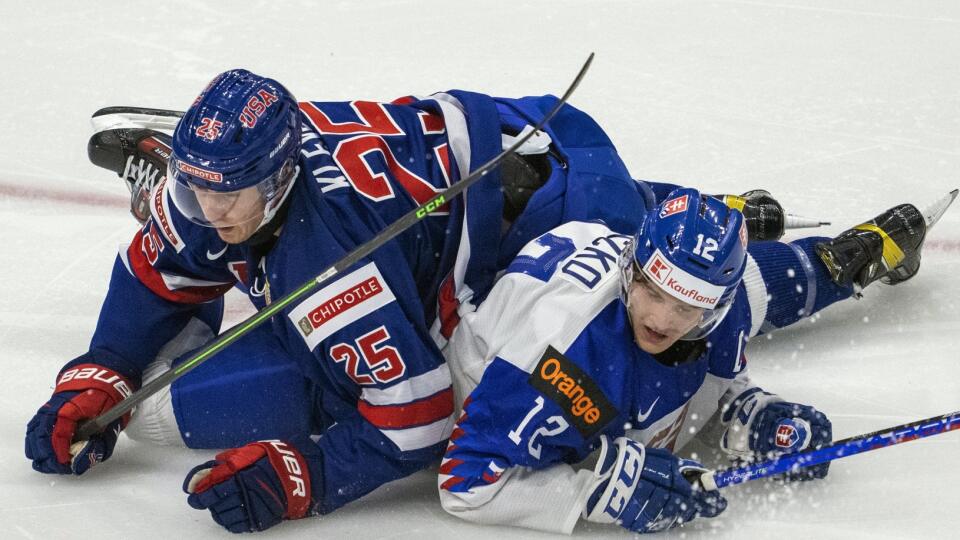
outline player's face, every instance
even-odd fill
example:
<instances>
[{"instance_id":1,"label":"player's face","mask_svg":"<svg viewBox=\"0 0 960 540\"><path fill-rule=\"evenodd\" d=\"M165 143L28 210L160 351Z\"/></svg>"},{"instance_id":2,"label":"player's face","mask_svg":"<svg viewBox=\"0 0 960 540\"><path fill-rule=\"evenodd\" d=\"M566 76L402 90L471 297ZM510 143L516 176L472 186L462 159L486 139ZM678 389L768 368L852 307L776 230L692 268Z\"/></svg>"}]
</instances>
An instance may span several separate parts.
<instances>
[{"instance_id":1,"label":"player's face","mask_svg":"<svg viewBox=\"0 0 960 540\"><path fill-rule=\"evenodd\" d=\"M257 229L264 216L264 200L256 185L230 193L215 192L199 188L194 189L197 200L203 212L204 216L217 231L222 240L230 244L239 244L250 238Z\"/></svg>"},{"instance_id":2,"label":"player's face","mask_svg":"<svg viewBox=\"0 0 960 540\"><path fill-rule=\"evenodd\" d=\"M673 297L648 280L642 271L637 271L631 284L629 295L629 312L635 341L640 348L649 354L657 354L664 351L695 327L701 320L704 313L703 309L685 303Z\"/></svg>"}]
</instances>

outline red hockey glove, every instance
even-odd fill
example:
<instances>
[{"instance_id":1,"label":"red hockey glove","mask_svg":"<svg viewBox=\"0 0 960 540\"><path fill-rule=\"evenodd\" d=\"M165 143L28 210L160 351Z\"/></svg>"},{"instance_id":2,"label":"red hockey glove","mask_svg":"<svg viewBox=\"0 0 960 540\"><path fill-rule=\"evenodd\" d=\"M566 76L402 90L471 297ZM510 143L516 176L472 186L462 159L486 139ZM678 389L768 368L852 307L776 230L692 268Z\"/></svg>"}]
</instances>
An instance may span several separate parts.
<instances>
[{"instance_id":1,"label":"red hockey glove","mask_svg":"<svg viewBox=\"0 0 960 540\"><path fill-rule=\"evenodd\" d=\"M310 477L305 459L292 445L278 440L256 442L220 453L213 460L193 468L185 479L183 490L189 494L188 504L195 509L209 509L213 518L219 524L234 533L265 530L285 519L298 519L308 515L312 506Z\"/></svg>"},{"instance_id":2,"label":"red hockey glove","mask_svg":"<svg viewBox=\"0 0 960 540\"><path fill-rule=\"evenodd\" d=\"M25 443L25 452L28 459L32 460L34 469L44 473L80 475L90 468L111 456L119 434L129 420L129 414L109 425L107 429L85 441L72 442L79 422L93 419L111 408L132 393L133 387L126 378L108 368L95 364L80 364L64 371L60 375L52 397L38 411L28 425Z\"/></svg>"}]
</instances>

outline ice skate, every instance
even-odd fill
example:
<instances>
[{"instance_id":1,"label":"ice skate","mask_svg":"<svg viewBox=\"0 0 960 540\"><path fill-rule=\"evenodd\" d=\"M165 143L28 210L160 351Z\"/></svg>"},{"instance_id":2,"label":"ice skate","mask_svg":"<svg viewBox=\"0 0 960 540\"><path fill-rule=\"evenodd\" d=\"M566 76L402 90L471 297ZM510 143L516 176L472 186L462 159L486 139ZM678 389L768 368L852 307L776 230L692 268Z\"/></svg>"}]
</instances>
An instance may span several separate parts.
<instances>
[{"instance_id":1,"label":"ice skate","mask_svg":"<svg viewBox=\"0 0 960 540\"><path fill-rule=\"evenodd\" d=\"M150 216L149 200L151 191L165 176L170 153L171 138L167 134L150 129L128 129L123 128L103 130L94 134L88 142L88 155L91 163L115 172L125 181L131 194L131 213L141 224Z\"/></svg>"},{"instance_id":2,"label":"ice skate","mask_svg":"<svg viewBox=\"0 0 960 540\"><path fill-rule=\"evenodd\" d=\"M842 286L854 286L858 291L878 279L887 284L894 285L912 278L919 270L922 246L928 230L935 224L957 196L958 190L953 190L922 213L913 204L902 204L888 210L872 220L845 231L831 241L817 244L816 251L830 273L833 281Z\"/></svg>"}]
</instances>

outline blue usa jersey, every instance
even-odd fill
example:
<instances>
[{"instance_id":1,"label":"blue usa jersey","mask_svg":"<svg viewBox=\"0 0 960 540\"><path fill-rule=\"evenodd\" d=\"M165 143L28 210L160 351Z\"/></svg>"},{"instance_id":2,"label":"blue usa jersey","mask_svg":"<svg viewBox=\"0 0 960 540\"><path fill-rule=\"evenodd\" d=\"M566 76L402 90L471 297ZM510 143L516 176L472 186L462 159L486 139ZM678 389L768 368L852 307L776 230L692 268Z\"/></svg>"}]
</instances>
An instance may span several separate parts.
<instances>
[{"instance_id":1,"label":"blue usa jersey","mask_svg":"<svg viewBox=\"0 0 960 540\"><path fill-rule=\"evenodd\" d=\"M440 469L439 486L444 509L462 518L486 524L495 523L569 533L583 510L594 475L590 469L576 470L570 465L580 462L598 446L601 434L613 438L625 435L653 448L680 449L705 427L719 409L753 386L747 375L744 347L748 338L759 332L767 311L766 281L752 254L748 259L744 280L725 319L691 355L691 361L673 366L664 365L635 345L625 306L620 302L617 259L628 237L599 223L570 222L539 237L523 249L477 311L464 317L445 350L458 396L466 398ZM769 260L766 251L787 245L767 242L750 248L772 267L780 266L768 275L788 275L784 264ZM793 297L793 313L807 300Z\"/></svg>"},{"instance_id":2,"label":"blue usa jersey","mask_svg":"<svg viewBox=\"0 0 960 540\"><path fill-rule=\"evenodd\" d=\"M267 246L226 245L213 229L198 226L179 213L163 183L153 193L152 216L118 258L90 351L68 365L89 361L108 366L138 382L146 366L195 319L218 330L220 297L235 284L243 288L258 309L298 288L399 218L501 151L501 132L509 123L497 108L511 101L455 90L421 99L406 98L393 102L302 103L302 149L282 228ZM499 172L493 171L468 190L464 197L433 208L426 217L303 300L289 306L269 321L271 333L312 384L318 436L294 441L308 459L318 511L327 513L385 483L422 468L440 456L455 419L450 375L437 345L443 320L454 329L460 308L469 313L474 299L484 297L500 269L500 251L514 249L501 242L501 200ZM617 208L617 216L626 216L627 204L636 208L641 219L644 203L637 183L631 180L606 139L595 137L591 144L610 146L604 156L610 184L635 198L619 197L619 204L582 211L598 219L605 208ZM565 183L577 181L560 167L550 179L552 197L539 207L552 209L543 215L555 225L582 208L564 203ZM571 108L560 115L568 124L596 125L585 115ZM511 232L512 239L533 233ZM527 209L538 209L535 199Z\"/></svg>"}]
</instances>

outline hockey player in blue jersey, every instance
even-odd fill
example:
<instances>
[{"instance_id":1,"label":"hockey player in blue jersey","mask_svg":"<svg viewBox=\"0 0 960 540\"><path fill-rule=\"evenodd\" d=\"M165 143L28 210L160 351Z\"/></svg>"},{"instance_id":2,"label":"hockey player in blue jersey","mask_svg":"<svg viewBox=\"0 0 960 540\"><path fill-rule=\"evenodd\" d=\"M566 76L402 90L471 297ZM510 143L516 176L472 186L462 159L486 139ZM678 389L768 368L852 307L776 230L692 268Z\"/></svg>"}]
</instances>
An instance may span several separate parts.
<instances>
[{"instance_id":1,"label":"hockey player in blue jersey","mask_svg":"<svg viewBox=\"0 0 960 540\"><path fill-rule=\"evenodd\" d=\"M565 221L602 219L617 231L635 232L645 207L670 186L633 182L604 132L586 115L568 106L523 151L467 191L465 201L453 200L330 284L140 405L135 414L88 441L72 442L76 424L104 412L137 387L180 361L220 330L224 292L237 285L259 308L308 279L406 212L493 155L557 101L552 97L504 99L457 91L391 102L297 103L286 89L273 81L237 69L219 76L197 99L171 137L148 130L126 126L97 133L91 141L91 159L130 180L133 213L144 226L119 256L90 350L63 366L53 396L29 424L25 450L37 471L77 475L111 456L120 430L140 441L198 448L238 447L199 467L187 483L191 505L210 509L215 519L230 530L257 530L310 513L327 513L389 481L422 468L439 457L454 420L449 374L439 350L460 318L484 298L495 277L527 241ZM767 204L752 196L748 210Z\"/></svg>"},{"instance_id":2,"label":"hockey player in blue jersey","mask_svg":"<svg viewBox=\"0 0 960 540\"><path fill-rule=\"evenodd\" d=\"M450 377L439 348L459 318L484 298L496 274L528 240L567 220L600 218L622 230L635 230L650 192L630 178L605 134L585 114L565 106L538 144L468 189L463 200L450 201L305 300L297 303L138 407L132 421L127 416L87 441L73 441L77 425L108 410L135 389L183 359L220 330L224 292L238 285L258 309L319 273L399 217L498 153L504 140L538 119L557 98L496 99L460 90L391 102L299 103L279 82L235 69L215 78L188 110L170 138L125 128L97 134L90 149L92 159L154 188L133 190L133 209L144 225L118 257L90 349L60 369L52 396L29 423L24 448L36 471L78 475L111 456L121 429L138 440L200 448L232 448L191 472L185 484L191 506L210 510L215 521L232 531L262 530L283 520L328 513L384 484L439 460L455 419Z\"/></svg>"},{"instance_id":3,"label":"hockey player in blue jersey","mask_svg":"<svg viewBox=\"0 0 960 540\"><path fill-rule=\"evenodd\" d=\"M858 291L877 279L896 284L916 274L926 222L913 205L901 205L833 239L808 237L791 243L763 242L748 246L743 214L691 189L679 189L646 216L638 235L624 235L599 223L571 222L546 233L524 247L477 311L464 315L445 350L459 398L466 396L437 479L442 503L447 512L470 521L570 533L579 519L618 525L636 532L654 532L723 512L727 503L721 494L694 485L705 467L675 454L696 436L738 460L751 461L830 443L832 427L824 413L757 387L748 376L745 348L750 338L770 329L786 326ZM828 463L788 474L789 481L825 477ZM581 462L599 448L596 464Z\"/></svg>"}]
</instances>

